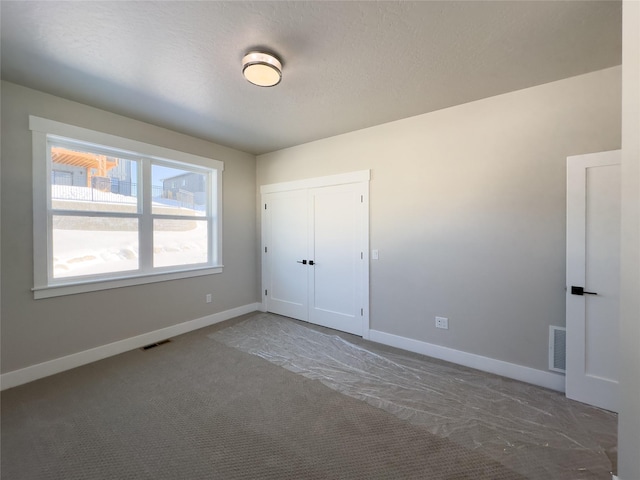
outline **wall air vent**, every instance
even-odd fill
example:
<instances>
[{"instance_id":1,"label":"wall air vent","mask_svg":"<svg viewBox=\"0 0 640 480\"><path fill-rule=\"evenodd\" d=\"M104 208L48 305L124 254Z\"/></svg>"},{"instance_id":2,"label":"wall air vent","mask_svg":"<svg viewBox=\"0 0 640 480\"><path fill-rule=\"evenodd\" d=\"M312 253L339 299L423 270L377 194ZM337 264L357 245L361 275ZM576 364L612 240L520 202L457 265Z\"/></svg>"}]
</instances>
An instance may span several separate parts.
<instances>
[{"instance_id":1,"label":"wall air vent","mask_svg":"<svg viewBox=\"0 0 640 480\"><path fill-rule=\"evenodd\" d=\"M566 328L555 326L549 326L549 370L564 373L566 372Z\"/></svg>"}]
</instances>

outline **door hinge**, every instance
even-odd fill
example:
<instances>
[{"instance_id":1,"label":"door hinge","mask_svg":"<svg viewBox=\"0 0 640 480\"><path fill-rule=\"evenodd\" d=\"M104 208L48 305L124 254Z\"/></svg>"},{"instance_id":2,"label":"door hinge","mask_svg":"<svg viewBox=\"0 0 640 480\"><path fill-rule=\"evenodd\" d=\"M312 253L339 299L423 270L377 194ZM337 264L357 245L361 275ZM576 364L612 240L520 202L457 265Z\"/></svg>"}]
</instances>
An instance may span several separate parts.
<instances>
[{"instance_id":1,"label":"door hinge","mask_svg":"<svg viewBox=\"0 0 640 480\"><path fill-rule=\"evenodd\" d=\"M265 288L265 296L267 296L267 291Z\"/></svg>"},{"instance_id":2,"label":"door hinge","mask_svg":"<svg viewBox=\"0 0 640 480\"><path fill-rule=\"evenodd\" d=\"M361 316L363 316L363 308L361 308Z\"/></svg>"},{"instance_id":3,"label":"door hinge","mask_svg":"<svg viewBox=\"0 0 640 480\"><path fill-rule=\"evenodd\" d=\"M268 247L265 246L264 251L266 254L268 250Z\"/></svg>"},{"instance_id":4,"label":"door hinge","mask_svg":"<svg viewBox=\"0 0 640 480\"><path fill-rule=\"evenodd\" d=\"M265 202L264 209L267 210L267 205Z\"/></svg>"},{"instance_id":5,"label":"door hinge","mask_svg":"<svg viewBox=\"0 0 640 480\"><path fill-rule=\"evenodd\" d=\"M363 195L361 195L361 203L363 203Z\"/></svg>"},{"instance_id":6,"label":"door hinge","mask_svg":"<svg viewBox=\"0 0 640 480\"><path fill-rule=\"evenodd\" d=\"M363 252L361 252L361 261L363 258Z\"/></svg>"}]
</instances>

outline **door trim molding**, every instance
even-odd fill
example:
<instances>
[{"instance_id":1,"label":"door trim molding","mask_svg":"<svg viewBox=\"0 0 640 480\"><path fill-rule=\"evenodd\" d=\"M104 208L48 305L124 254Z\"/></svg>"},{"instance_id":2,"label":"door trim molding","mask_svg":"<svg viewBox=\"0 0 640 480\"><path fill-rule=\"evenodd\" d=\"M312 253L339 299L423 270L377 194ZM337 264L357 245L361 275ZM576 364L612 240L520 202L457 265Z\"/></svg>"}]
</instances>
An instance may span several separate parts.
<instances>
[{"instance_id":1,"label":"door trim molding","mask_svg":"<svg viewBox=\"0 0 640 480\"><path fill-rule=\"evenodd\" d=\"M329 186L333 186L352 183L370 182L370 170L362 170L353 172L313 178L263 185L260 186L260 192L262 195L272 193L295 190Z\"/></svg>"}]
</instances>

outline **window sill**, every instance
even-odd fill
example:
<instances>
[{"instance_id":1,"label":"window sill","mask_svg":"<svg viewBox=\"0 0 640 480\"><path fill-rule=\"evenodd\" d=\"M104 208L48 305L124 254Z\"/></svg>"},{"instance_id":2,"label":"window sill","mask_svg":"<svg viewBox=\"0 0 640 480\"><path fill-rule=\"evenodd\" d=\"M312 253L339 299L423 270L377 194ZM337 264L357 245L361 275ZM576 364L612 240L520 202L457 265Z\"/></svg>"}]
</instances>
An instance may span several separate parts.
<instances>
[{"instance_id":1,"label":"window sill","mask_svg":"<svg viewBox=\"0 0 640 480\"><path fill-rule=\"evenodd\" d=\"M202 276L222 273L224 266L217 266L184 271L135 276L96 281L92 282L77 282L32 288L34 299L40 299L104 290L167 281Z\"/></svg>"}]
</instances>

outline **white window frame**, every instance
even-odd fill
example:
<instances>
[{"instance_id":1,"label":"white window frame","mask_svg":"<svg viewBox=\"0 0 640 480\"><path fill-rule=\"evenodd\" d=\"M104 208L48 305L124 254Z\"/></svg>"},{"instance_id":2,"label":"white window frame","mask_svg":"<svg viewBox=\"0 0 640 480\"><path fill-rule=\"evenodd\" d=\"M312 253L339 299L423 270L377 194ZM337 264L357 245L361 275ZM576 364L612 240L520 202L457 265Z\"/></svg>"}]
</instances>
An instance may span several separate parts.
<instances>
[{"instance_id":1,"label":"white window frame","mask_svg":"<svg viewBox=\"0 0 640 480\"><path fill-rule=\"evenodd\" d=\"M63 123L29 115L29 127L32 132L34 265L34 284L33 291L35 299L74 294L221 273L223 269L222 260L222 175L225 165L220 161ZM51 188L50 184L51 170L49 138L56 139L67 139L120 151L127 158L140 160L138 171L139 176L150 178L151 164L173 163L168 166L179 167L181 163L186 168L200 172L215 170L215 175L209 175L208 196L211 201L209 207L209 258L206 264L153 268L148 261L140 264L138 270L131 272L126 271L95 276L52 279L52 261ZM157 217L148 208L141 213L145 223L152 223L148 229L139 224L140 240L139 249L148 248L151 244L153 218ZM143 182L142 188L138 193L140 207L143 194L148 197L147 207L150 207L151 189L150 182ZM210 190L215 187L215 196ZM142 173L143 168L150 170ZM212 178L216 185L212 185Z\"/></svg>"}]
</instances>

